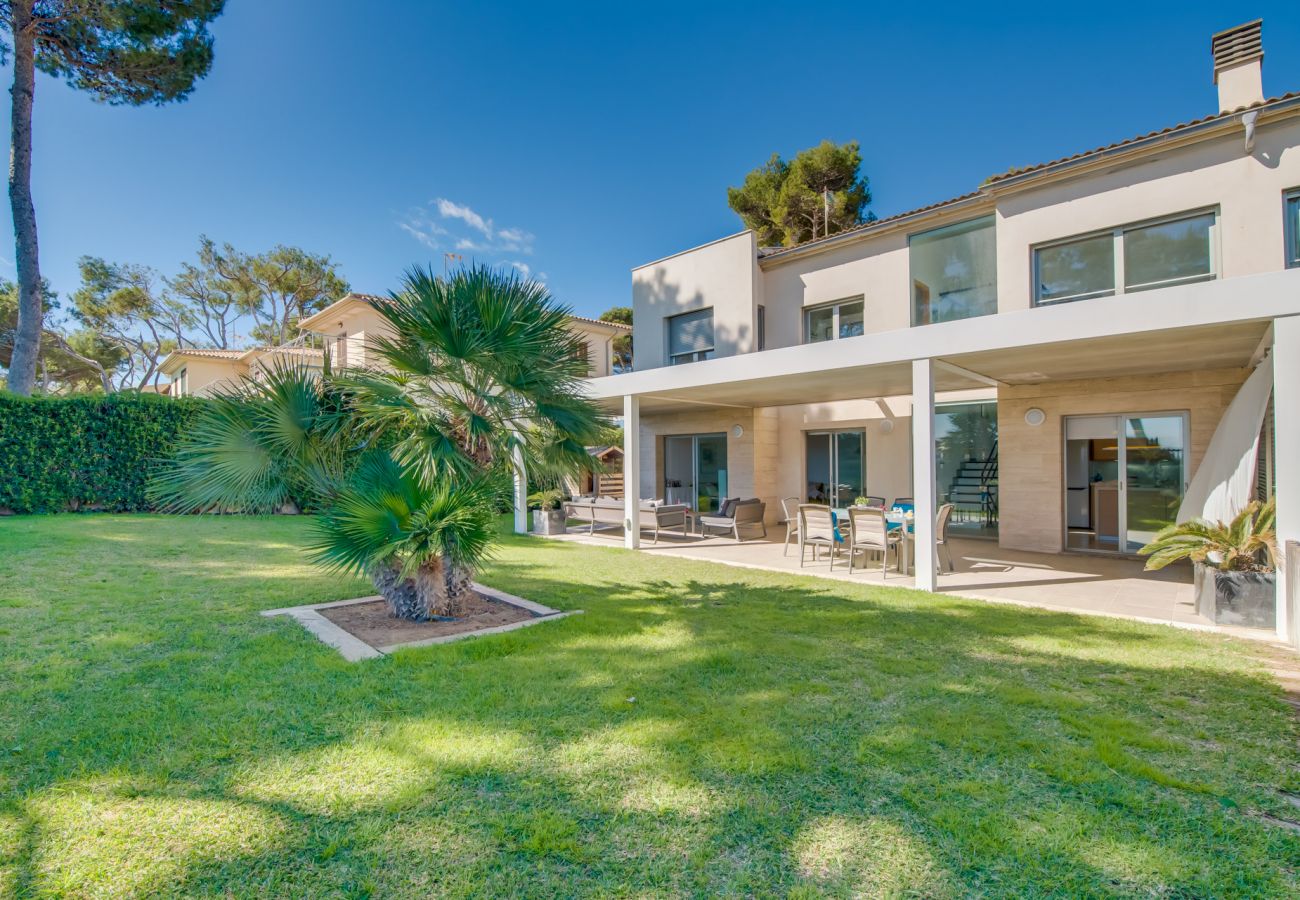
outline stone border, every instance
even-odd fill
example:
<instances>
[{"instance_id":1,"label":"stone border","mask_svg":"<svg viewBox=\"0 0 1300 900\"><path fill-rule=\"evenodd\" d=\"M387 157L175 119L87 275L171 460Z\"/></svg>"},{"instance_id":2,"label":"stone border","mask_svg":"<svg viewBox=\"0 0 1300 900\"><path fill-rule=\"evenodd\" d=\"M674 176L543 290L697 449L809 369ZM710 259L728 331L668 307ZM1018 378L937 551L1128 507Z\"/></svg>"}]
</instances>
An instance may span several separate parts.
<instances>
[{"instance_id":1,"label":"stone border","mask_svg":"<svg viewBox=\"0 0 1300 900\"><path fill-rule=\"evenodd\" d=\"M582 613L582 610L561 611L473 582L473 588L486 597L522 608L534 614L535 618L453 634L376 647L366 643L320 614L317 610L367 603L383 599L379 594L346 600L266 610L259 613L264 617L286 616L295 620L322 642L336 649L347 661L357 661L385 656L399 649L435 645L483 635L502 633L552 620Z\"/></svg>"}]
</instances>

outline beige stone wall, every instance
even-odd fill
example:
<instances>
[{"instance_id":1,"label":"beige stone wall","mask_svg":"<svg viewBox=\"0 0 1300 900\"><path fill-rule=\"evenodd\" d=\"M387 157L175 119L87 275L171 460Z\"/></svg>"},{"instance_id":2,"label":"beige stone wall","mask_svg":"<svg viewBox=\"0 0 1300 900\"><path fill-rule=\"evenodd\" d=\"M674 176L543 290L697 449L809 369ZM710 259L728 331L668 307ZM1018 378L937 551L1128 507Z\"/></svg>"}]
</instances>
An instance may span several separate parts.
<instances>
[{"instance_id":1,"label":"beige stone wall","mask_svg":"<svg viewBox=\"0 0 1300 900\"><path fill-rule=\"evenodd\" d=\"M1184 373L1001 387L998 392L999 428L1000 545L1012 549L1054 552L1063 550L1064 462L1064 416L1132 413L1187 412L1189 416L1188 479L1194 474L1223 413L1249 372L1242 369L1220 369ZM1036 428L1025 423L1025 412L1033 406L1043 410L1047 418Z\"/></svg>"},{"instance_id":2,"label":"beige stone wall","mask_svg":"<svg viewBox=\"0 0 1300 900\"><path fill-rule=\"evenodd\" d=\"M755 411L748 409L702 409L656 414L643 414L641 418L641 439L640 492L642 499L664 497L664 436L725 433L727 437L728 495L748 497L760 496L755 481L756 438ZM731 431L736 424L743 428L743 435L738 438Z\"/></svg>"}]
</instances>

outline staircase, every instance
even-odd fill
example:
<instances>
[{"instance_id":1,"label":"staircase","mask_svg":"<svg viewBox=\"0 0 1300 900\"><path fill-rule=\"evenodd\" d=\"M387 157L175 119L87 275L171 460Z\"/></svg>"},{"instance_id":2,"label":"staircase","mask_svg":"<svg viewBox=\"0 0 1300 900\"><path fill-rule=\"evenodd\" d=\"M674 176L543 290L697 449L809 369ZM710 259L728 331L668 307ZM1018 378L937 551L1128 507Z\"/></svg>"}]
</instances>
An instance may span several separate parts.
<instances>
[{"instance_id":1,"label":"staircase","mask_svg":"<svg viewBox=\"0 0 1300 900\"><path fill-rule=\"evenodd\" d=\"M969 456L960 463L948 486L945 501L954 505L954 520L959 521L978 521L985 525L996 524L998 516L998 449L996 441L985 459Z\"/></svg>"}]
</instances>

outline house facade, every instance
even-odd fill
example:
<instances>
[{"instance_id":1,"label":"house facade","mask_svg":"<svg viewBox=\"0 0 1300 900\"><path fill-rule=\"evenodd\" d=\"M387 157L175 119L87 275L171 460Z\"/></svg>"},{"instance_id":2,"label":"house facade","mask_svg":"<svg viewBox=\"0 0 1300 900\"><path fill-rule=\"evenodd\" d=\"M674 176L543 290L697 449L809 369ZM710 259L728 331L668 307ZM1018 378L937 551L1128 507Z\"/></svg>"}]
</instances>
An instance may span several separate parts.
<instances>
[{"instance_id":1,"label":"house facade","mask_svg":"<svg viewBox=\"0 0 1300 900\"><path fill-rule=\"evenodd\" d=\"M792 247L764 248L748 230L632 270L636 372L592 380L593 397L624 417L627 501L657 497L708 512L724 497L761 497L772 523L782 518L782 499L846 506L860 495L915 502L917 547L932 544L935 509L953 503L953 530L1021 551L1130 555L1181 514L1203 461L1221 445L1224 414L1258 366L1271 367L1272 395L1255 437L1251 491L1278 497L1280 539L1300 540L1300 159L1300 93L1264 98L1259 22L1214 36L1213 54L1220 109L1200 119L989 178L971 193ZM1285 564L1280 574L1278 633L1296 638ZM934 568L919 565L916 586L934 589Z\"/></svg>"}]
</instances>

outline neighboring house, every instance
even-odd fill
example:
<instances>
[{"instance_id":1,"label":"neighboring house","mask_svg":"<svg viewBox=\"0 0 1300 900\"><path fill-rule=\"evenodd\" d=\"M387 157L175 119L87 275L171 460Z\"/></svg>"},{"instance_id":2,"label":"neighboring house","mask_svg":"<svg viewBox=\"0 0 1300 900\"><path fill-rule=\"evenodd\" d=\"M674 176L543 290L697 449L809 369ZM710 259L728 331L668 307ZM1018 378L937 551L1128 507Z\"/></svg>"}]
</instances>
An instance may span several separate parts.
<instances>
[{"instance_id":1,"label":"neighboring house","mask_svg":"<svg viewBox=\"0 0 1300 900\"><path fill-rule=\"evenodd\" d=\"M331 305L299 322L300 337L290 345L239 350L182 349L169 354L160 366L160 372L172 380L168 392L171 396L203 396L237 385L245 378L257 379L274 365L293 362L321 370L327 351L333 368L362 368L376 363L367 339L385 333L386 323L373 304L381 299L366 294L350 293ZM613 339L632 330L628 326L571 315L569 328L580 338L592 378L606 376L613 372Z\"/></svg>"},{"instance_id":2,"label":"neighboring house","mask_svg":"<svg viewBox=\"0 0 1300 900\"><path fill-rule=\"evenodd\" d=\"M225 389L236 387L244 379L259 379L267 371L277 365L305 365L313 369L322 369L324 356L322 350L299 346L254 347L247 350L223 350L186 348L171 352L159 366L159 372L171 380L165 391L169 396L207 396Z\"/></svg>"},{"instance_id":3,"label":"neighboring house","mask_svg":"<svg viewBox=\"0 0 1300 900\"><path fill-rule=\"evenodd\" d=\"M1257 491L1277 494L1280 538L1300 540L1300 186L1300 92L1264 99L1260 26L1257 21L1214 37L1213 55L1220 110L1204 118L991 177L971 193L791 247L763 248L750 230L635 268L632 277L637 372L592 381L592 395L624 419L628 499L660 497L705 511L727 496L761 497L776 520L784 497L843 505L864 494L915 498L918 547L930 543L936 505L949 500L957 509L955 528L1021 550L1131 555L1177 515L1228 406L1257 365L1272 366L1272 415L1253 420L1261 434ZM934 588L934 570L917 566L917 586ZM1286 609L1279 598L1279 633L1287 634Z\"/></svg>"},{"instance_id":4,"label":"neighboring house","mask_svg":"<svg viewBox=\"0 0 1300 900\"><path fill-rule=\"evenodd\" d=\"M599 446L588 448L589 452L601 464L603 471L592 473L584 473L579 476L566 479L566 487L571 496L621 498L623 494L623 452L620 446Z\"/></svg>"}]
</instances>

